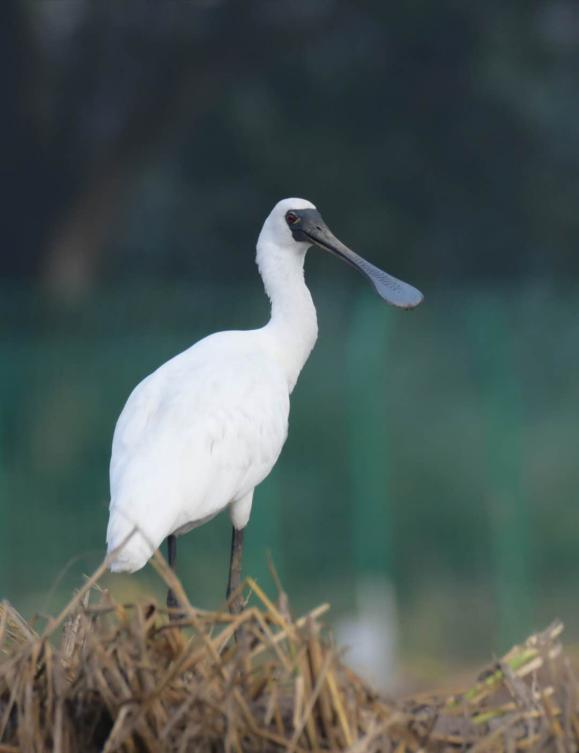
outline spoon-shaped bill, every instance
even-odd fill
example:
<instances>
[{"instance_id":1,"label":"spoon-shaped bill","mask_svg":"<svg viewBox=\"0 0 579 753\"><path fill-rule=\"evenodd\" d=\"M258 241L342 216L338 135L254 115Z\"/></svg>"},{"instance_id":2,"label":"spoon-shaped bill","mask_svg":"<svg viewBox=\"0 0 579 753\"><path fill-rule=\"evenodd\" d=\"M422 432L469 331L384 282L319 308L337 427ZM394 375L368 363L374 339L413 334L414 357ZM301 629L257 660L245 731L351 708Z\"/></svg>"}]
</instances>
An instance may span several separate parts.
<instances>
[{"instance_id":1,"label":"spoon-shaped bill","mask_svg":"<svg viewBox=\"0 0 579 753\"><path fill-rule=\"evenodd\" d=\"M367 277L383 300L396 307L410 309L419 305L423 299L423 295L419 290L405 282L398 279L372 264L338 241L343 248L339 250L327 245L328 249L348 263Z\"/></svg>"},{"instance_id":2,"label":"spoon-shaped bill","mask_svg":"<svg viewBox=\"0 0 579 753\"><path fill-rule=\"evenodd\" d=\"M382 299L394 306L401 308L410 309L419 305L423 299L422 293L412 286L392 276L369 262L346 246L333 235L317 210L302 210L299 214L299 227L291 227L295 240L307 240L341 258L368 278Z\"/></svg>"}]
</instances>

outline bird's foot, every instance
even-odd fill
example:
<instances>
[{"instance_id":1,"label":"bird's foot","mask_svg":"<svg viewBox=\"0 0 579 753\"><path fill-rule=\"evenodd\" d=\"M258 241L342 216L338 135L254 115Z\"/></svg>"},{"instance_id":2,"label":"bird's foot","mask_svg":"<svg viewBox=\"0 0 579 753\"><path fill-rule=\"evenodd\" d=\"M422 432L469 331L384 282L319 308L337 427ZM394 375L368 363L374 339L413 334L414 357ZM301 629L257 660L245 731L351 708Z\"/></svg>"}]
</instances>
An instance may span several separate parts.
<instances>
[{"instance_id":1,"label":"bird's foot","mask_svg":"<svg viewBox=\"0 0 579 753\"><path fill-rule=\"evenodd\" d=\"M169 610L169 614L171 621L175 621L181 618L183 616L177 610L181 607L173 590L169 588L167 595L166 603Z\"/></svg>"},{"instance_id":2,"label":"bird's foot","mask_svg":"<svg viewBox=\"0 0 579 753\"><path fill-rule=\"evenodd\" d=\"M244 609L245 605L244 600L242 594L238 594L229 600L229 610L232 615L239 615Z\"/></svg>"}]
</instances>

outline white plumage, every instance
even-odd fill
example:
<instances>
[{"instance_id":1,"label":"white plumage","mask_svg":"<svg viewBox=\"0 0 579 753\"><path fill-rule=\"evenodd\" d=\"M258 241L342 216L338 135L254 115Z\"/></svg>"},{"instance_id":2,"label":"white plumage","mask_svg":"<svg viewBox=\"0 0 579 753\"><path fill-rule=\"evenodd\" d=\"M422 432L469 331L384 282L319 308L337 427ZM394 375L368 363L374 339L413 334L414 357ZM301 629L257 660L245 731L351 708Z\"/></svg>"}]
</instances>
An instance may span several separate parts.
<instances>
[{"instance_id":1,"label":"white plumage","mask_svg":"<svg viewBox=\"0 0 579 753\"><path fill-rule=\"evenodd\" d=\"M140 569L168 535L185 533L229 507L233 528L242 530L249 520L254 488L268 475L277 460L287 436L290 394L317 338L316 312L302 273L306 251L313 242L340 255L368 276L382 296L396 305L410 307L420 302L421 294L354 255L330 234L313 204L301 199L285 199L277 204L265 222L257 243L257 264L272 305L270 321L261 329L215 333L168 361L140 383L131 394L119 418L114 433L110 471L111 498L107 540L109 552L114 552L110 569L131 572ZM135 528L136 532L121 549L117 549Z\"/></svg>"}]
</instances>

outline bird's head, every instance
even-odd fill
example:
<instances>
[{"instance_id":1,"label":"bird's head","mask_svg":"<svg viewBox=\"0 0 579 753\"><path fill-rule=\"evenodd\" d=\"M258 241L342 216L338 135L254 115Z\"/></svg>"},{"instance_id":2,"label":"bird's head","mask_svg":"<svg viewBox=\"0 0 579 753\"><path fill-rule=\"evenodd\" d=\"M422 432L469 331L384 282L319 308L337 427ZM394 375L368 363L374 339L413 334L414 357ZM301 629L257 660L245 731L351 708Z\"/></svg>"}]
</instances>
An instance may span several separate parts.
<instances>
[{"instance_id":1,"label":"bird's head","mask_svg":"<svg viewBox=\"0 0 579 753\"><path fill-rule=\"evenodd\" d=\"M299 198L288 198L278 202L266 219L258 240L258 246L273 246L303 255L309 246L315 245L334 254L352 266L367 277L383 300L395 306L408 309L416 307L423 299L422 294L414 287L393 277L364 259L346 246L333 235L313 203Z\"/></svg>"},{"instance_id":2,"label":"bird's head","mask_svg":"<svg viewBox=\"0 0 579 753\"><path fill-rule=\"evenodd\" d=\"M278 247L283 247L303 253L311 245L310 241L296 237L294 224L299 223L303 212L308 211L318 212L315 205L305 199L295 198L288 198L280 201L275 205L264 223L260 236L259 242L265 241Z\"/></svg>"}]
</instances>

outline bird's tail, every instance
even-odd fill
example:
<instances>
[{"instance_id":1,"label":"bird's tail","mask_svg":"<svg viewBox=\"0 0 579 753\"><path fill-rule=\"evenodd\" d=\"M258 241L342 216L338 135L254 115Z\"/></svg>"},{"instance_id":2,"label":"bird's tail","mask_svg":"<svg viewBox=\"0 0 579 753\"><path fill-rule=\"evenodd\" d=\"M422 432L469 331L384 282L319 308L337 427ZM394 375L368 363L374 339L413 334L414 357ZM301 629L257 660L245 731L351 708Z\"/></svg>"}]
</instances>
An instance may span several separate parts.
<instances>
[{"instance_id":1,"label":"bird's tail","mask_svg":"<svg viewBox=\"0 0 579 753\"><path fill-rule=\"evenodd\" d=\"M107 555L109 559L109 567L112 572L134 572L142 568L150 558L157 547L136 524L119 511L111 508L106 538L107 544Z\"/></svg>"}]
</instances>

